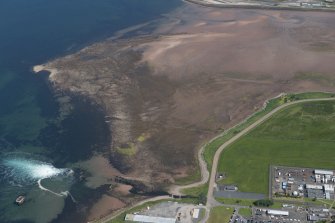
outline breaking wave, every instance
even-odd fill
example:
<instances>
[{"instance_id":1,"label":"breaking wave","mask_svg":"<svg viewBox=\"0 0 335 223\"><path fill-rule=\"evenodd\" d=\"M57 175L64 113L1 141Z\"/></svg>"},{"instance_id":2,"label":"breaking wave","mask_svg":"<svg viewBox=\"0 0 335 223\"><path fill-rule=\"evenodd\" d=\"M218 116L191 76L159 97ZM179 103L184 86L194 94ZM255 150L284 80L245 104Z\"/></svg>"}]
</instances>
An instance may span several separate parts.
<instances>
[{"instance_id":1,"label":"breaking wave","mask_svg":"<svg viewBox=\"0 0 335 223\"><path fill-rule=\"evenodd\" d=\"M5 173L6 177L9 177L16 181L20 182L21 183L29 183L29 181L43 179L52 177L63 174L68 170L64 169L60 169L56 168L52 165L44 162L33 160L27 160L19 158L14 158L12 159L8 159L3 161L3 164L5 168Z\"/></svg>"},{"instance_id":2,"label":"breaking wave","mask_svg":"<svg viewBox=\"0 0 335 223\"><path fill-rule=\"evenodd\" d=\"M47 188L41 185L42 180L50 178L59 177L65 178L72 177L73 173L72 169L64 168L55 168L52 164L45 162L31 159L14 157L10 157L5 159L1 162L1 172L2 178L6 180L14 186L25 185L37 184L41 190L49 192L57 196L62 196L67 197L69 194L74 202L76 201L74 199L69 192L70 191L65 191L58 193Z\"/></svg>"}]
</instances>

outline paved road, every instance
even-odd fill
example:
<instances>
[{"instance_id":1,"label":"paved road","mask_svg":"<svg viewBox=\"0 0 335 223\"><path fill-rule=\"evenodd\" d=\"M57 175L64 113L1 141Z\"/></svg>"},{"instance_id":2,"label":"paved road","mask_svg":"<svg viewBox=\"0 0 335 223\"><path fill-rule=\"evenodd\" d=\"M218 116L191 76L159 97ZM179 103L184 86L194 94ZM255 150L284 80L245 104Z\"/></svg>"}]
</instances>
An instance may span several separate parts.
<instances>
[{"instance_id":1,"label":"paved road","mask_svg":"<svg viewBox=\"0 0 335 223\"><path fill-rule=\"evenodd\" d=\"M219 191L214 191L214 197L232 198L239 199L243 199L258 200L267 198L269 197L265 194L255 193L245 192L235 191L217 190Z\"/></svg>"},{"instance_id":2,"label":"paved road","mask_svg":"<svg viewBox=\"0 0 335 223\"><path fill-rule=\"evenodd\" d=\"M317 99L306 99L287 103L280 106L276 108L255 122L237 134L219 147L215 154L213 161L208 190L207 199L206 210L210 210L210 208L217 205L217 203L213 196L214 188L216 187L215 178L218 164L220 156L223 150L243 136L262 123L267 120L272 116L279 111L292 105L306 102L321 101L328 101L335 100L335 98L319 98ZM209 216L208 212L205 217L208 217L202 222L206 222Z\"/></svg>"}]
</instances>

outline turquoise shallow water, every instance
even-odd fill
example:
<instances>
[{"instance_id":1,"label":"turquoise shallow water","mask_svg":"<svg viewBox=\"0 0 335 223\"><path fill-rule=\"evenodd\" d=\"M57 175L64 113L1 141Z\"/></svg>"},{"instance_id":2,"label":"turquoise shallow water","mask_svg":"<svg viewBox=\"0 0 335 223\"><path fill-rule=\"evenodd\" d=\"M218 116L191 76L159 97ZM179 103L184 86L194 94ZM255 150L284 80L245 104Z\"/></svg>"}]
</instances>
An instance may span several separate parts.
<instances>
[{"instance_id":1,"label":"turquoise shallow water","mask_svg":"<svg viewBox=\"0 0 335 223\"><path fill-rule=\"evenodd\" d=\"M43 63L53 58L74 52L88 44L111 36L118 30L154 19L180 5L179 0L70 0L1 0L0 5L0 161L0 222L80 222L85 220L85 211L100 195L107 188L103 187L94 190L87 188L81 183L77 181L79 170L68 168L73 163L90 158L94 152L104 152L111 138L101 110L83 99L78 97L71 97L71 112L63 117L59 105L59 100L67 98L60 94L55 95L49 88L46 75L36 75L31 72L32 66ZM15 198L21 194L25 195L27 201L23 206L19 207L14 204Z\"/></svg>"}]
</instances>

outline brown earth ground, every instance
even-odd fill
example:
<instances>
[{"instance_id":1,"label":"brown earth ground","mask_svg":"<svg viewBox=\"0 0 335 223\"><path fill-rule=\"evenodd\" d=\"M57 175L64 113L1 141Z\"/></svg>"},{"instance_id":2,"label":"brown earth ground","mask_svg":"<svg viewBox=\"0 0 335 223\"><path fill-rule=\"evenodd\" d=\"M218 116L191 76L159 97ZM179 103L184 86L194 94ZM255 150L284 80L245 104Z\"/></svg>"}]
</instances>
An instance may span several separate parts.
<instances>
[{"instance_id":1,"label":"brown earth ground","mask_svg":"<svg viewBox=\"0 0 335 223\"><path fill-rule=\"evenodd\" d=\"M43 69L53 69L50 78L56 89L87 95L106 111L106 120L111 126L113 143L111 147L110 158L112 165L128 177L133 177L155 186L174 182L179 177L185 177L197 168L196 151L205 140L239 122L262 106L265 100L284 92L323 91L335 91L335 17L334 13L205 8L187 4L167 16L150 35L124 40L111 39L85 48L79 52L50 62L44 65Z\"/></svg>"},{"instance_id":2,"label":"brown earth ground","mask_svg":"<svg viewBox=\"0 0 335 223\"><path fill-rule=\"evenodd\" d=\"M88 219L88 220L92 220L103 217L111 212L119 209L124 207L126 204L116 198L107 195L103 195L102 197L89 212Z\"/></svg>"}]
</instances>

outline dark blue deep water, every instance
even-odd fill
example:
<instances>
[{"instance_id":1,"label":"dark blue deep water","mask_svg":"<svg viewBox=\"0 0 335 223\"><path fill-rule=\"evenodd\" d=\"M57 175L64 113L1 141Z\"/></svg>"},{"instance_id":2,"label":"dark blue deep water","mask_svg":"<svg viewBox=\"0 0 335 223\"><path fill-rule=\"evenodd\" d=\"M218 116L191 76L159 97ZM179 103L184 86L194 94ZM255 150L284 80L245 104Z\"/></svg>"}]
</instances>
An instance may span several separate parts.
<instances>
[{"instance_id":1,"label":"dark blue deep water","mask_svg":"<svg viewBox=\"0 0 335 223\"><path fill-rule=\"evenodd\" d=\"M59 104L59 96L52 91L47 81L47 74L35 74L31 72L32 66L44 63L53 58L71 53L91 43L110 37L118 30L158 18L181 4L179 0L0 0L0 183L0 222L80 222L84 221L87 208L92 204L105 188L100 188L93 190L76 181L77 170L66 169L69 164L87 159L95 152L103 152L110 140L109 130L104 121L104 114L98 108L82 98L72 97L71 110L66 116L62 116ZM26 203L19 207L13 203L18 195L26 195ZM46 184L55 194L42 190ZM74 196L75 202L67 195L68 191Z\"/></svg>"}]
</instances>

